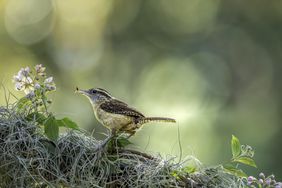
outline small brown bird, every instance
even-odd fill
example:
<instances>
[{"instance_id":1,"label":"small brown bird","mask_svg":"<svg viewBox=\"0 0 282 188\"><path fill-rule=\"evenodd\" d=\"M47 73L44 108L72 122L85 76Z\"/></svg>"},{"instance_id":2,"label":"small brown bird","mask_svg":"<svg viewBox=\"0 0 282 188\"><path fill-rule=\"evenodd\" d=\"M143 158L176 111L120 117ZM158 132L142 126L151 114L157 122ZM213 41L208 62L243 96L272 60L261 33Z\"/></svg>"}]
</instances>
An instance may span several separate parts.
<instances>
[{"instance_id":1,"label":"small brown bird","mask_svg":"<svg viewBox=\"0 0 282 188\"><path fill-rule=\"evenodd\" d=\"M112 135L121 132L129 133L129 137L135 134L136 131L144 124L150 122L169 122L173 123L177 122L172 118L156 117L146 117L135 109L129 106L125 103L113 97L105 90L100 88L96 88L87 90L81 90L77 88L76 89L77 92L84 95L89 99L91 103L96 117L99 122L106 127L112 131Z\"/></svg>"}]
</instances>

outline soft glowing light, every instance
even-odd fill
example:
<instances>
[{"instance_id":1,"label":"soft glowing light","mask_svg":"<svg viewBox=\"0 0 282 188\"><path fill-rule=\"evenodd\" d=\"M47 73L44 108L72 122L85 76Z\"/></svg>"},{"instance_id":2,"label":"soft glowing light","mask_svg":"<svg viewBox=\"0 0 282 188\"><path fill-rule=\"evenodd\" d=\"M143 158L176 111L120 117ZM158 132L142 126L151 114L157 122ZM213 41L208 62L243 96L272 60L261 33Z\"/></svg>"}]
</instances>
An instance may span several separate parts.
<instances>
[{"instance_id":1,"label":"soft glowing light","mask_svg":"<svg viewBox=\"0 0 282 188\"><path fill-rule=\"evenodd\" d=\"M194 33L209 30L216 20L216 18L220 2L219 0L210 1L202 0L174 0L174 2L161 0L156 0L152 1L149 1L150 6L152 6L154 10L154 19L157 19L160 27L165 31L172 34L181 34Z\"/></svg>"},{"instance_id":2,"label":"soft glowing light","mask_svg":"<svg viewBox=\"0 0 282 188\"><path fill-rule=\"evenodd\" d=\"M52 30L54 22L54 18L52 14L54 10L53 4L51 0L20 0L22 1L14 0L9 0L6 5L5 14L5 25L8 32L13 39L20 43L25 44L32 44L37 42L45 38Z\"/></svg>"}]
</instances>

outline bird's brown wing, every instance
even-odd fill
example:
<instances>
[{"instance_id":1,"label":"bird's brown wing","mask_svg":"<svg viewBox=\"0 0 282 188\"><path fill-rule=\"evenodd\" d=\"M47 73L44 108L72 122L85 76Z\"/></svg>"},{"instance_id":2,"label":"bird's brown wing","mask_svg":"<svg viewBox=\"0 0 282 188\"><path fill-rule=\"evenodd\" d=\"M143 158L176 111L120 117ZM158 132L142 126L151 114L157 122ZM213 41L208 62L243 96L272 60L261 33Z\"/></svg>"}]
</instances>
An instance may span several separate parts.
<instances>
[{"instance_id":1,"label":"bird's brown wing","mask_svg":"<svg viewBox=\"0 0 282 188\"><path fill-rule=\"evenodd\" d=\"M128 106L128 104L126 104L126 103L115 98L112 98L111 101L113 101L115 103L120 103L121 105Z\"/></svg>"},{"instance_id":2,"label":"bird's brown wing","mask_svg":"<svg viewBox=\"0 0 282 188\"><path fill-rule=\"evenodd\" d=\"M100 107L103 110L110 113L119 114L128 116L137 118L142 117L144 117L144 115L136 110L128 106L127 104L115 99L111 100L101 104Z\"/></svg>"}]
</instances>

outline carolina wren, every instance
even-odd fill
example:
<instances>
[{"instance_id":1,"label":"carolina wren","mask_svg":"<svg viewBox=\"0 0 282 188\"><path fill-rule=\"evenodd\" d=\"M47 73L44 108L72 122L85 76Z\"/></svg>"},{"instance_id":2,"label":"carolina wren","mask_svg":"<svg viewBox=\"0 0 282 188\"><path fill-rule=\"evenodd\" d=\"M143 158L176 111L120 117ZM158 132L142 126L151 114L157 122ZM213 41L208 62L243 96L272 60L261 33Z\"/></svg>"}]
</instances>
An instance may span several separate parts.
<instances>
[{"instance_id":1,"label":"carolina wren","mask_svg":"<svg viewBox=\"0 0 282 188\"><path fill-rule=\"evenodd\" d=\"M155 117L145 117L144 115L133 108L128 106L127 104L111 96L106 90L99 88L95 88L87 90L81 90L76 87L76 92L80 93L87 97L90 101L92 105L96 119L103 125L112 131L112 135L118 132L123 132L127 133L131 136L134 135L137 130L144 124L150 122L170 122L174 123L176 122L173 118Z\"/></svg>"}]
</instances>

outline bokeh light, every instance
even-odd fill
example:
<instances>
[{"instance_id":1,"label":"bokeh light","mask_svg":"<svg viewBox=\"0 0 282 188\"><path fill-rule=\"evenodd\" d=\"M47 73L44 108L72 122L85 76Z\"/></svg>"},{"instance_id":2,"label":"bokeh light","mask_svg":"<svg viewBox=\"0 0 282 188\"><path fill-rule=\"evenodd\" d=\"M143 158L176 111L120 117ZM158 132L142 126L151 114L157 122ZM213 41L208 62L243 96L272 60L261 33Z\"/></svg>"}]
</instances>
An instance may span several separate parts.
<instances>
[{"instance_id":1,"label":"bokeh light","mask_svg":"<svg viewBox=\"0 0 282 188\"><path fill-rule=\"evenodd\" d=\"M21 44L33 44L43 39L49 35L53 28L54 24L54 16L53 14L55 10L52 0L25 0L23 1L11 0L7 2L5 13L5 24L7 31L11 37Z\"/></svg>"},{"instance_id":2,"label":"bokeh light","mask_svg":"<svg viewBox=\"0 0 282 188\"><path fill-rule=\"evenodd\" d=\"M0 82L17 97L22 97L21 93L15 91L11 78L21 67L32 66L42 63L47 67L48 75L53 75L57 86L57 92L52 95L53 102L52 111L59 117L68 116L89 132L95 131L95 136L102 139L105 129L95 120L90 104L86 99L73 93L76 86L86 89L94 87L101 87L106 89L116 97L128 103L147 115L173 117L177 119L177 125L154 123L145 125L132 139L135 146L142 150L163 155L179 156L178 138L182 144L183 156L194 155L205 164L215 165L227 160L231 157L229 142L232 134L236 135L242 143L252 145L256 152L255 157L259 169L246 169L248 173L258 174L261 170L267 174L275 173L277 177L282 177L281 147L282 121L281 117L282 105L282 68L281 1L271 0L266 2L234 1L176 0L172 2L160 0L140 0L132 1L118 0L112 1L86 0L82 2L74 0L2 0L0 4ZM5 105L4 90L0 88L0 104Z\"/></svg>"}]
</instances>

